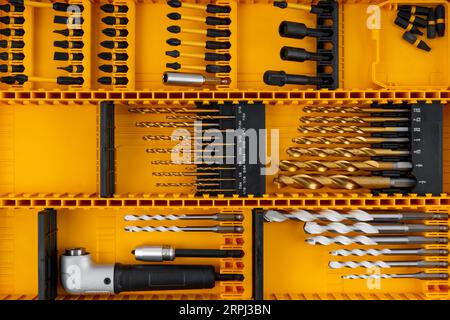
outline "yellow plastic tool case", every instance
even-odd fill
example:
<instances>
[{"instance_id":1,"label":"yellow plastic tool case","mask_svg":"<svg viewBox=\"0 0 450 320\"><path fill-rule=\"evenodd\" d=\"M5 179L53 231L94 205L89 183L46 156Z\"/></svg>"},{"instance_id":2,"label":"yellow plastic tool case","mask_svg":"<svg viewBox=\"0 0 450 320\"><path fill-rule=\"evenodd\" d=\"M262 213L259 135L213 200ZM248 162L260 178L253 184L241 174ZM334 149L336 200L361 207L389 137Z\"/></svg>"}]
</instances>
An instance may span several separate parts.
<instances>
[{"instance_id":1,"label":"yellow plastic tool case","mask_svg":"<svg viewBox=\"0 0 450 320\"><path fill-rule=\"evenodd\" d=\"M141 0L93 1L0 0L0 299L251 299L374 300L449 299L448 237L450 202L450 42L447 25L450 2L445 0L345 0L341 1L195 0Z\"/></svg>"}]
</instances>

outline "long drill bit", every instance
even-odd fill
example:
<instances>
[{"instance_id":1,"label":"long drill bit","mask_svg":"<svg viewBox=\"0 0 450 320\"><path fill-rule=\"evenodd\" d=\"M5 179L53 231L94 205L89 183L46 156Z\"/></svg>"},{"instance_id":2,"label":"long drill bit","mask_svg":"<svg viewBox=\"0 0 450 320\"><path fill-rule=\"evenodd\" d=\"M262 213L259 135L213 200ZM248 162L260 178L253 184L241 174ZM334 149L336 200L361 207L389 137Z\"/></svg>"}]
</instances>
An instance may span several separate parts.
<instances>
[{"instance_id":1,"label":"long drill bit","mask_svg":"<svg viewBox=\"0 0 450 320\"><path fill-rule=\"evenodd\" d=\"M165 119L172 120L231 120L236 118L233 116L228 116L210 115L170 115L165 117L167 118Z\"/></svg>"},{"instance_id":2,"label":"long drill bit","mask_svg":"<svg viewBox=\"0 0 450 320\"><path fill-rule=\"evenodd\" d=\"M407 278L423 280L447 280L450 276L446 273L431 273L419 272L421 273L405 274L363 274L359 275L355 274L345 275L341 277L344 279L389 279L400 278L404 279Z\"/></svg>"},{"instance_id":3,"label":"long drill bit","mask_svg":"<svg viewBox=\"0 0 450 320\"><path fill-rule=\"evenodd\" d=\"M408 156L411 152L408 150L399 150L376 148L313 148L306 148L292 147L287 149L287 154L293 157L309 156L312 157L325 157L329 156L338 157L362 157L385 156Z\"/></svg>"},{"instance_id":4,"label":"long drill bit","mask_svg":"<svg viewBox=\"0 0 450 320\"><path fill-rule=\"evenodd\" d=\"M357 244L366 245L376 245L393 244L397 245L418 244L448 244L448 238L444 237L434 237L412 236L396 236L374 237L362 236L348 237L350 236L338 236L334 237L320 236L310 237L305 240L308 244L315 245L332 245L330 244L347 245Z\"/></svg>"},{"instance_id":5,"label":"long drill bit","mask_svg":"<svg viewBox=\"0 0 450 320\"><path fill-rule=\"evenodd\" d=\"M300 118L300 122L301 121L308 124L311 123L320 123L324 124L333 123L339 123L343 124L352 123L358 123L360 124L378 122L406 122L411 120L407 117L359 117L355 116L349 117L333 116L335 117L323 116L318 116L314 117L310 116L305 116Z\"/></svg>"},{"instance_id":6,"label":"long drill bit","mask_svg":"<svg viewBox=\"0 0 450 320\"><path fill-rule=\"evenodd\" d=\"M334 256L377 256L384 255L388 256L393 255L407 255L430 256L434 255L439 256L445 256L449 255L449 249L426 249L422 248L408 249L391 249L385 248L387 249L369 249L365 250L361 249L356 249L350 250L346 249L342 249L331 251L330 254Z\"/></svg>"},{"instance_id":7,"label":"long drill bit","mask_svg":"<svg viewBox=\"0 0 450 320\"><path fill-rule=\"evenodd\" d=\"M243 221L245 217L241 214L222 214L216 213L218 214L202 215L195 214L191 215L184 214L178 215L171 214L167 215L158 215L160 214L152 215L126 215L124 218L125 221L151 221L153 220L158 221L171 220L169 221L184 220L205 220L228 221Z\"/></svg>"},{"instance_id":8,"label":"long drill bit","mask_svg":"<svg viewBox=\"0 0 450 320\"><path fill-rule=\"evenodd\" d=\"M369 176L346 176L342 175L324 176L315 176L300 174L292 176L280 175L272 181L278 188L291 187L299 189L308 189L315 190L327 187L338 189L354 190L359 189L373 189L396 188L410 188L414 187L416 183L415 179L407 178L398 178Z\"/></svg>"},{"instance_id":9,"label":"long drill bit","mask_svg":"<svg viewBox=\"0 0 450 320\"><path fill-rule=\"evenodd\" d=\"M332 107L320 106L308 106L303 108L303 112L308 113L401 113L410 112L410 109L406 108L382 108L363 106L353 106L349 107L339 106Z\"/></svg>"},{"instance_id":10,"label":"long drill bit","mask_svg":"<svg viewBox=\"0 0 450 320\"><path fill-rule=\"evenodd\" d=\"M400 138L396 138L374 137L361 137L363 136L355 137L345 137L341 136L337 137L308 137L300 136L292 139L292 142L299 144L304 144L308 145L313 144L324 144L328 145L333 144L343 144L347 145L352 144L365 144L388 143L408 143L410 139L406 137Z\"/></svg>"},{"instance_id":11,"label":"long drill bit","mask_svg":"<svg viewBox=\"0 0 450 320\"><path fill-rule=\"evenodd\" d=\"M412 224L370 224L366 222L358 222L351 225L344 224L340 222L332 222L326 225L322 225L315 222L306 222L304 226L304 231L308 234L319 234L329 232L333 232L343 234L354 232L360 232L368 234L389 234L406 233L429 232L447 232L450 228L446 225L434 225Z\"/></svg>"},{"instance_id":12,"label":"long drill bit","mask_svg":"<svg viewBox=\"0 0 450 320\"><path fill-rule=\"evenodd\" d=\"M220 172L153 172L152 174L153 176L164 177L194 177L201 176L199 177L212 176L220 176Z\"/></svg>"},{"instance_id":13,"label":"long drill bit","mask_svg":"<svg viewBox=\"0 0 450 320\"><path fill-rule=\"evenodd\" d=\"M165 226L155 226L157 227L149 226L126 226L125 229L126 232L203 232L226 233L243 233L245 229L241 226L223 226L217 225L219 226L197 226L187 227L169 226L171 227Z\"/></svg>"},{"instance_id":14,"label":"long drill bit","mask_svg":"<svg viewBox=\"0 0 450 320\"><path fill-rule=\"evenodd\" d=\"M329 261L329 268L333 269L348 268L383 268L404 267L427 268L444 268L448 267L448 261L429 261L425 260L409 261L380 261L344 261L346 262L338 261Z\"/></svg>"},{"instance_id":15,"label":"long drill bit","mask_svg":"<svg viewBox=\"0 0 450 320\"><path fill-rule=\"evenodd\" d=\"M393 132L409 132L409 127L369 127L347 126L299 126L298 131L305 133L334 133L338 134L347 133L355 133L359 134L364 133Z\"/></svg>"},{"instance_id":16,"label":"long drill bit","mask_svg":"<svg viewBox=\"0 0 450 320\"><path fill-rule=\"evenodd\" d=\"M220 111L216 109L206 109L188 108L182 107L184 108L130 108L127 110L131 113L146 114L172 114L176 115L182 113L213 113L217 113Z\"/></svg>"},{"instance_id":17,"label":"long drill bit","mask_svg":"<svg viewBox=\"0 0 450 320\"><path fill-rule=\"evenodd\" d=\"M136 122L136 127L153 128L175 128L196 127L212 127L219 126L219 124L213 123L208 123L182 122Z\"/></svg>"},{"instance_id":18,"label":"long drill bit","mask_svg":"<svg viewBox=\"0 0 450 320\"><path fill-rule=\"evenodd\" d=\"M334 210L325 209L316 213L304 210L297 210L289 212L285 212L272 210L265 211L264 216L265 220L269 222L283 222L289 220L304 222L307 222L319 220L338 222L346 220L368 222L368 221L377 222L392 222L418 220L447 220L450 216L446 213L436 213L414 212L389 212L383 213L373 212L369 212L357 209L348 211L345 213L341 213Z\"/></svg>"},{"instance_id":19,"label":"long drill bit","mask_svg":"<svg viewBox=\"0 0 450 320\"><path fill-rule=\"evenodd\" d=\"M311 171L315 171L319 173L325 172L331 170L339 170L348 172L369 171L394 170L405 171L412 170L413 166L412 162L384 162L372 160L364 161L350 161L342 160L331 162L313 160L301 162L302 161L281 160L279 167L281 171L298 172L304 170Z\"/></svg>"}]
</instances>

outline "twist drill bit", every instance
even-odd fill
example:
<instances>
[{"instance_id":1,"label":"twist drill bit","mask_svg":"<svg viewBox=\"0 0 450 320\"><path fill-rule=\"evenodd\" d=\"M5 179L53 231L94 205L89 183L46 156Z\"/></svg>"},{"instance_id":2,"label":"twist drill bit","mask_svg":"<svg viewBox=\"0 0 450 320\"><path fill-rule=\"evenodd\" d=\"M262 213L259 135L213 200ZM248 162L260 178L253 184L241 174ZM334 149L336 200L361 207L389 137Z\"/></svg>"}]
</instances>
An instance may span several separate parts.
<instances>
[{"instance_id":1,"label":"twist drill bit","mask_svg":"<svg viewBox=\"0 0 450 320\"><path fill-rule=\"evenodd\" d=\"M290 212L283 212L272 210L266 211L264 215L265 220L271 222L282 222L288 220L293 220L307 222L318 220L322 220L336 222L347 220L367 222L367 221L380 222L380 221L387 222L394 222L412 220L447 220L450 216L446 213L435 213L413 212L402 212L380 213L369 212L361 210L351 210L345 213L341 213L334 210L326 209L327 210L322 210L317 213L313 213L303 210L298 210Z\"/></svg>"},{"instance_id":2,"label":"twist drill bit","mask_svg":"<svg viewBox=\"0 0 450 320\"><path fill-rule=\"evenodd\" d=\"M165 119L172 120L228 120L235 119L235 117L233 116L228 116L210 115L170 115L165 117L167 118Z\"/></svg>"},{"instance_id":3,"label":"twist drill bit","mask_svg":"<svg viewBox=\"0 0 450 320\"><path fill-rule=\"evenodd\" d=\"M176 115L180 113L216 113L220 111L216 109L207 109L185 108L129 108L128 111L132 113L147 114L172 114Z\"/></svg>"},{"instance_id":4,"label":"twist drill bit","mask_svg":"<svg viewBox=\"0 0 450 320\"><path fill-rule=\"evenodd\" d=\"M338 157L362 157L385 156L408 156L411 152L408 150L394 150L390 149L364 148L355 149L337 148L304 148L292 147L287 149L287 154L293 157L309 156L314 157L325 157L329 156Z\"/></svg>"},{"instance_id":5,"label":"twist drill bit","mask_svg":"<svg viewBox=\"0 0 450 320\"><path fill-rule=\"evenodd\" d=\"M187 227L169 226L171 227L165 226L159 226L155 227L149 226L126 226L125 229L126 232L203 232L226 233L244 233L244 228L240 226L223 226L217 225L219 226L197 226Z\"/></svg>"},{"instance_id":6,"label":"twist drill bit","mask_svg":"<svg viewBox=\"0 0 450 320\"><path fill-rule=\"evenodd\" d=\"M365 137L361 136L355 137L346 137L342 136L336 137L308 137L300 136L292 139L292 142L299 144L308 144L306 145L315 144L347 144L345 145L354 144L366 144L389 143L408 143L410 139L406 137L402 138L396 138L374 137Z\"/></svg>"},{"instance_id":7,"label":"twist drill bit","mask_svg":"<svg viewBox=\"0 0 450 320\"><path fill-rule=\"evenodd\" d=\"M320 173L332 170L340 170L350 172L367 171L390 170L399 170L403 171L408 170L412 170L413 166L412 162L385 162L370 160L362 162L354 161L347 161L343 160L332 162L327 162L312 160L303 162L287 160L281 160L279 167L281 171L295 172L304 170L311 171L315 171Z\"/></svg>"},{"instance_id":8,"label":"twist drill bit","mask_svg":"<svg viewBox=\"0 0 450 320\"><path fill-rule=\"evenodd\" d=\"M220 176L220 173L216 172L202 172L204 173L198 172L153 172L152 175L155 176L174 177L192 177L201 176L199 177L208 176Z\"/></svg>"},{"instance_id":9,"label":"twist drill bit","mask_svg":"<svg viewBox=\"0 0 450 320\"><path fill-rule=\"evenodd\" d=\"M370 189L399 188L411 188L415 186L416 182L414 179L408 178L373 177L371 176L346 176L342 175L324 176L314 176L299 174L300 175L289 176L281 175L273 180L274 184L279 188L287 187L288 186L300 189L310 189L315 190L327 187L338 189L352 190L365 188Z\"/></svg>"},{"instance_id":10,"label":"twist drill bit","mask_svg":"<svg viewBox=\"0 0 450 320\"><path fill-rule=\"evenodd\" d=\"M339 261L329 261L329 268L333 269L348 268L383 268L404 267L427 268L443 268L448 267L448 261L428 261L424 260L410 261L382 261L377 261L347 261L343 262Z\"/></svg>"},{"instance_id":11,"label":"twist drill bit","mask_svg":"<svg viewBox=\"0 0 450 320\"><path fill-rule=\"evenodd\" d=\"M334 256L364 256L368 255L372 256L389 255L411 255L428 256L439 255L446 256L450 253L448 249L427 249L420 248L416 249L369 249L365 250L361 249L356 249L350 250L346 249L342 249L331 251L330 254Z\"/></svg>"},{"instance_id":12,"label":"twist drill bit","mask_svg":"<svg viewBox=\"0 0 450 320\"><path fill-rule=\"evenodd\" d=\"M245 217L241 214L224 214L216 213L218 214L200 215L189 215L185 214L179 215L175 215L171 214L167 215L126 215L124 218L125 221L161 221L168 220L172 221L181 220L205 220L228 221L243 221Z\"/></svg>"},{"instance_id":13,"label":"twist drill bit","mask_svg":"<svg viewBox=\"0 0 450 320\"><path fill-rule=\"evenodd\" d=\"M358 236L354 237L342 236L333 237L319 236L311 237L305 240L308 244L315 245L331 245L331 244L348 245L356 244L367 245L397 244L401 245L412 244L448 244L448 238L442 237L433 237L411 236L392 236L378 237Z\"/></svg>"},{"instance_id":14,"label":"twist drill bit","mask_svg":"<svg viewBox=\"0 0 450 320\"><path fill-rule=\"evenodd\" d=\"M315 222L306 222L304 226L304 231L309 234L319 234L327 232L333 232L342 234L346 234L352 232L360 232L368 234L389 234L404 233L427 232L448 232L448 226L444 225L433 225L411 224L371 224L364 222L358 222L351 225L347 225L340 222L332 222L326 225L322 225Z\"/></svg>"},{"instance_id":15,"label":"twist drill bit","mask_svg":"<svg viewBox=\"0 0 450 320\"><path fill-rule=\"evenodd\" d=\"M330 123L339 123L343 124L352 123L360 123L360 124L376 122L406 122L411 120L407 117L357 117L359 116L346 117L336 116L332 117L318 116L314 117L310 116L305 116L300 118L300 122L301 121L308 124L313 123L321 123L325 124Z\"/></svg>"},{"instance_id":16,"label":"twist drill bit","mask_svg":"<svg viewBox=\"0 0 450 320\"><path fill-rule=\"evenodd\" d=\"M407 278L423 280L447 280L450 276L446 273L429 273L419 272L421 273L407 274L364 274L358 275L354 274L346 275L342 276L343 279L382 279Z\"/></svg>"},{"instance_id":17,"label":"twist drill bit","mask_svg":"<svg viewBox=\"0 0 450 320\"><path fill-rule=\"evenodd\" d=\"M213 123L200 123L180 122L136 122L136 127L153 128L175 128L196 127L202 127L200 126L210 127L219 126L219 124Z\"/></svg>"},{"instance_id":18,"label":"twist drill bit","mask_svg":"<svg viewBox=\"0 0 450 320\"><path fill-rule=\"evenodd\" d=\"M410 109L406 108L378 108L374 107L356 106L345 107L345 106L332 107L320 106L307 106L303 108L303 112L308 113L403 113L410 112Z\"/></svg>"},{"instance_id":19,"label":"twist drill bit","mask_svg":"<svg viewBox=\"0 0 450 320\"><path fill-rule=\"evenodd\" d=\"M345 133L359 133L357 134L366 133L389 132L409 132L409 127L367 127L347 126L349 127L343 126L299 126L298 131L305 133L322 133L320 134L329 133L336 133L340 134Z\"/></svg>"}]
</instances>

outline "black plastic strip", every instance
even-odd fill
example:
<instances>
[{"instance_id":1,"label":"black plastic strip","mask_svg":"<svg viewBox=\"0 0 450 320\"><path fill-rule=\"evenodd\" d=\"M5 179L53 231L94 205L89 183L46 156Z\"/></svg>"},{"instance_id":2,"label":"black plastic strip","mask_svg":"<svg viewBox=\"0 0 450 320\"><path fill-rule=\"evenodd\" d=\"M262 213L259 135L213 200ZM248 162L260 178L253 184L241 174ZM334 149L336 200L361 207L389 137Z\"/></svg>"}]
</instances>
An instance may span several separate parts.
<instances>
[{"instance_id":1,"label":"black plastic strip","mask_svg":"<svg viewBox=\"0 0 450 320\"><path fill-rule=\"evenodd\" d=\"M253 300L264 300L263 273L264 266L263 263L263 241L264 215L262 209L254 209L252 213L253 233L253 239L252 243L253 249L253 264L252 269L253 273L252 277L253 283Z\"/></svg>"},{"instance_id":2,"label":"black plastic strip","mask_svg":"<svg viewBox=\"0 0 450 320\"><path fill-rule=\"evenodd\" d=\"M57 223L56 210L48 208L38 213L38 300L52 300L56 298L57 294L58 275L57 252Z\"/></svg>"},{"instance_id":3,"label":"black plastic strip","mask_svg":"<svg viewBox=\"0 0 450 320\"><path fill-rule=\"evenodd\" d=\"M112 197L115 192L115 119L114 103L111 101L103 101L100 105L100 197Z\"/></svg>"}]
</instances>

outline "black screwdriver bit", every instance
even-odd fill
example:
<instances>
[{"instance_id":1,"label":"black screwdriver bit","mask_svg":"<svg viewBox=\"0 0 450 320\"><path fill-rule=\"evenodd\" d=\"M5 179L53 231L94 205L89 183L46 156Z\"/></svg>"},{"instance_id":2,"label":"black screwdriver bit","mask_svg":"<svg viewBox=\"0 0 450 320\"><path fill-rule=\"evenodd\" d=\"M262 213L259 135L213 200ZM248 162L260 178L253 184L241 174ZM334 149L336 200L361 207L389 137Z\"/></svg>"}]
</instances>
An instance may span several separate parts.
<instances>
[{"instance_id":1,"label":"black screwdriver bit","mask_svg":"<svg viewBox=\"0 0 450 320\"><path fill-rule=\"evenodd\" d=\"M84 45L83 41L54 41L54 47L57 47L67 49L80 49L84 47Z\"/></svg>"},{"instance_id":2,"label":"black screwdriver bit","mask_svg":"<svg viewBox=\"0 0 450 320\"><path fill-rule=\"evenodd\" d=\"M54 16L54 18L53 22L56 24L75 25L81 25L84 23L84 19L81 17L74 17L58 16Z\"/></svg>"},{"instance_id":3,"label":"black screwdriver bit","mask_svg":"<svg viewBox=\"0 0 450 320\"><path fill-rule=\"evenodd\" d=\"M57 77L57 83L61 85L81 85L84 83L84 79L81 77L77 77L59 76L61 77Z\"/></svg>"},{"instance_id":4,"label":"black screwdriver bit","mask_svg":"<svg viewBox=\"0 0 450 320\"><path fill-rule=\"evenodd\" d=\"M9 84L17 84L21 85L28 81L28 76L27 76L23 74L18 74L20 75L9 76L11 77L6 77L4 78L8 78Z\"/></svg>"},{"instance_id":5,"label":"black screwdriver bit","mask_svg":"<svg viewBox=\"0 0 450 320\"><path fill-rule=\"evenodd\" d=\"M3 83L12 85L16 83L16 80L14 76L4 76L0 77L0 82Z\"/></svg>"},{"instance_id":6,"label":"black screwdriver bit","mask_svg":"<svg viewBox=\"0 0 450 320\"><path fill-rule=\"evenodd\" d=\"M124 17L116 17L108 16L103 18L102 17L102 22L108 25L127 25L129 21L129 19Z\"/></svg>"},{"instance_id":7,"label":"black screwdriver bit","mask_svg":"<svg viewBox=\"0 0 450 320\"><path fill-rule=\"evenodd\" d=\"M128 42L124 41L117 41L119 42L111 41L103 41L99 44L103 47L109 49L126 48L128 48L129 45Z\"/></svg>"},{"instance_id":8,"label":"black screwdriver bit","mask_svg":"<svg viewBox=\"0 0 450 320\"><path fill-rule=\"evenodd\" d=\"M72 11L79 12L83 12L84 10L84 6L80 4L59 3L58 3L53 3L53 5L52 6L55 11L64 12L68 12L71 8L75 9Z\"/></svg>"},{"instance_id":9,"label":"black screwdriver bit","mask_svg":"<svg viewBox=\"0 0 450 320\"><path fill-rule=\"evenodd\" d=\"M206 71L208 73L227 73L231 72L231 67L229 66L209 65L206 65L204 71ZM182 68L182 65L177 62L173 62L175 63L166 63L166 67L174 70L178 70L178 69Z\"/></svg>"},{"instance_id":10,"label":"black screwdriver bit","mask_svg":"<svg viewBox=\"0 0 450 320\"><path fill-rule=\"evenodd\" d=\"M84 55L81 53L75 53L59 52L55 52L54 55L54 60L59 61L81 61L84 59Z\"/></svg>"},{"instance_id":11,"label":"black screwdriver bit","mask_svg":"<svg viewBox=\"0 0 450 320\"><path fill-rule=\"evenodd\" d=\"M105 85L124 85L128 84L128 78L124 77L102 77L98 79L98 81L99 83Z\"/></svg>"},{"instance_id":12,"label":"black screwdriver bit","mask_svg":"<svg viewBox=\"0 0 450 320\"><path fill-rule=\"evenodd\" d=\"M25 56L24 53L15 53L1 52L0 55L0 60L7 61L7 60L11 60L15 61L20 60L18 61L24 60Z\"/></svg>"},{"instance_id":13,"label":"black screwdriver bit","mask_svg":"<svg viewBox=\"0 0 450 320\"><path fill-rule=\"evenodd\" d=\"M228 37L231 35L231 31L229 30L208 29L206 29L206 30L206 36L209 37ZM179 26L173 25L171 26L170 26L166 29L171 33L178 33L183 32L181 28Z\"/></svg>"},{"instance_id":14,"label":"black screwdriver bit","mask_svg":"<svg viewBox=\"0 0 450 320\"><path fill-rule=\"evenodd\" d=\"M206 4L208 5L204 5L204 10L209 13L227 13L231 12L231 7L227 6L216 5L210 4ZM182 2L177 0L170 0L166 2L169 6L175 8L179 8L183 6Z\"/></svg>"},{"instance_id":15,"label":"black screwdriver bit","mask_svg":"<svg viewBox=\"0 0 450 320\"><path fill-rule=\"evenodd\" d=\"M109 4L105 4L100 7L103 12L108 13L124 13L128 12L129 9L128 6L124 5L117 5Z\"/></svg>"},{"instance_id":16,"label":"black screwdriver bit","mask_svg":"<svg viewBox=\"0 0 450 320\"><path fill-rule=\"evenodd\" d=\"M436 24L436 30L439 37L443 37L445 33L445 7L442 5L438 5L435 10Z\"/></svg>"},{"instance_id":17,"label":"black screwdriver bit","mask_svg":"<svg viewBox=\"0 0 450 320\"><path fill-rule=\"evenodd\" d=\"M311 5L310 11L309 11L310 13L319 14L327 12L328 11L315 5ZM281 8L283 9L288 8L288 3L285 1L274 1L273 4L276 7Z\"/></svg>"},{"instance_id":18,"label":"black screwdriver bit","mask_svg":"<svg viewBox=\"0 0 450 320\"><path fill-rule=\"evenodd\" d=\"M113 73L111 72L118 73L127 73L129 69L130 68L126 65L102 65L98 68L102 71L106 73Z\"/></svg>"},{"instance_id":19,"label":"black screwdriver bit","mask_svg":"<svg viewBox=\"0 0 450 320\"><path fill-rule=\"evenodd\" d=\"M222 54L206 52L203 55L205 61L229 61L231 58L230 54ZM178 50L172 50L170 51L166 51L166 55L169 56L176 58L182 55Z\"/></svg>"},{"instance_id":20,"label":"black screwdriver bit","mask_svg":"<svg viewBox=\"0 0 450 320\"><path fill-rule=\"evenodd\" d=\"M98 53L98 57L101 59L106 60L125 61L128 60L128 54L124 53L115 53L103 52L99 54Z\"/></svg>"},{"instance_id":21,"label":"black screwdriver bit","mask_svg":"<svg viewBox=\"0 0 450 320\"><path fill-rule=\"evenodd\" d=\"M57 67L57 69L66 71L70 73L82 73L84 71L84 67L81 65L69 65L65 67Z\"/></svg>"},{"instance_id":22,"label":"black screwdriver bit","mask_svg":"<svg viewBox=\"0 0 450 320\"><path fill-rule=\"evenodd\" d=\"M3 16L5 17L0 17L0 23L7 24L23 24L25 22L25 18L23 17L17 17Z\"/></svg>"},{"instance_id":23,"label":"black screwdriver bit","mask_svg":"<svg viewBox=\"0 0 450 320\"><path fill-rule=\"evenodd\" d=\"M229 18L225 18L209 17L209 16L205 18L205 23L208 25L229 25L231 24L231 20ZM172 20L183 20L183 16L180 13L174 12L167 14L167 17Z\"/></svg>"},{"instance_id":24,"label":"black screwdriver bit","mask_svg":"<svg viewBox=\"0 0 450 320\"><path fill-rule=\"evenodd\" d=\"M280 52L280 56L282 60L290 61L303 62L308 60L315 61L328 61L332 59L332 58L331 54L320 54L306 51L305 49L285 46L281 48Z\"/></svg>"},{"instance_id":25,"label":"black screwdriver bit","mask_svg":"<svg viewBox=\"0 0 450 320\"><path fill-rule=\"evenodd\" d=\"M215 41L205 41L204 46L207 49L215 50L222 49L228 49L231 47L231 43L226 41L227 42ZM183 44L180 39L174 38L170 38L166 40L166 43L172 46L179 46Z\"/></svg>"},{"instance_id":26,"label":"black screwdriver bit","mask_svg":"<svg viewBox=\"0 0 450 320\"><path fill-rule=\"evenodd\" d=\"M281 37L300 39L307 37L317 37L315 38L331 36L332 32L331 30L324 31L324 30L315 29L306 27L306 25L302 23L299 23L287 21L283 21L279 27L279 33Z\"/></svg>"},{"instance_id":27,"label":"black screwdriver bit","mask_svg":"<svg viewBox=\"0 0 450 320\"><path fill-rule=\"evenodd\" d=\"M427 25L427 21L424 19L418 16L412 15L411 13L404 11L399 11L397 15L403 18L409 22L420 27L421 27L425 28Z\"/></svg>"},{"instance_id":28,"label":"black screwdriver bit","mask_svg":"<svg viewBox=\"0 0 450 320\"><path fill-rule=\"evenodd\" d=\"M423 33L418 27L413 24L409 22L405 19L401 17L398 16L394 22L396 25L412 33L420 35L423 35Z\"/></svg>"},{"instance_id":29,"label":"black screwdriver bit","mask_svg":"<svg viewBox=\"0 0 450 320\"><path fill-rule=\"evenodd\" d=\"M25 30L23 29L14 29L6 28L4 29L0 29L0 34L6 36L23 36L25 34Z\"/></svg>"},{"instance_id":30,"label":"black screwdriver bit","mask_svg":"<svg viewBox=\"0 0 450 320\"><path fill-rule=\"evenodd\" d=\"M25 46L25 42L23 41L15 41L17 40L12 41L4 40L0 40L0 48L9 48L7 47L14 48L22 48Z\"/></svg>"},{"instance_id":31,"label":"black screwdriver bit","mask_svg":"<svg viewBox=\"0 0 450 320\"><path fill-rule=\"evenodd\" d=\"M297 75L287 74L283 71L265 71L263 79L265 84L269 85L284 86L285 84L306 85L320 85L324 84L323 78L317 77L313 77L301 75Z\"/></svg>"},{"instance_id":32,"label":"black screwdriver bit","mask_svg":"<svg viewBox=\"0 0 450 320\"><path fill-rule=\"evenodd\" d=\"M428 52L432 50L431 49L423 40L417 39L419 38L415 35L409 32L405 32L402 37L405 40L418 48Z\"/></svg>"},{"instance_id":33,"label":"black screwdriver bit","mask_svg":"<svg viewBox=\"0 0 450 320\"><path fill-rule=\"evenodd\" d=\"M117 29L111 28L107 28L102 30L102 33L107 36L112 37L125 37L129 34L128 30L124 29Z\"/></svg>"},{"instance_id":34,"label":"black screwdriver bit","mask_svg":"<svg viewBox=\"0 0 450 320\"><path fill-rule=\"evenodd\" d=\"M427 26L427 38L431 39L435 38L437 34L436 27L436 23L435 14L434 10L430 10L428 17Z\"/></svg>"},{"instance_id":35,"label":"black screwdriver bit","mask_svg":"<svg viewBox=\"0 0 450 320\"><path fill-rule=\"evenodd\" d=\"M83 29L63 29L61 30L55 30L52 32L68 37L66 36L80 37L84 35L84 33Z\"/></svg>"},{"instance_id":36,"label":"black screwdriver bit","mask_svg":"<svg viewBox=\"0 0 450 320\"><path fill-rule=\"evenodd\" d=\"M23 65L12 65L2 64L4 65L0 65L0 72L7 73L5 72L15 73L19 73L24 72L25 68Z\"/></svg>"},{"instance_id":37,"label":"black screwdriver bit","mask_svg":"<svg viewBox=\"0 0 450 320\"><path fill-rule=\"evenodd\" d=\"M0 10L6 12L24 12L25 8L23 5L17 5L3 4L5 5L0 5Z\"/></svg>"},{"instance_id":38,"label":"black screwdriver bit","mask_svg":"<svg viewBox=\"0 0 450 320\"><path fill-rule=\"evenodd\" d=\"M428 16L429 13L432 9L423 6L405 5L400 5L397 10L409 13L415 15L419 15Z\"/></svg>"}]
</instances>

